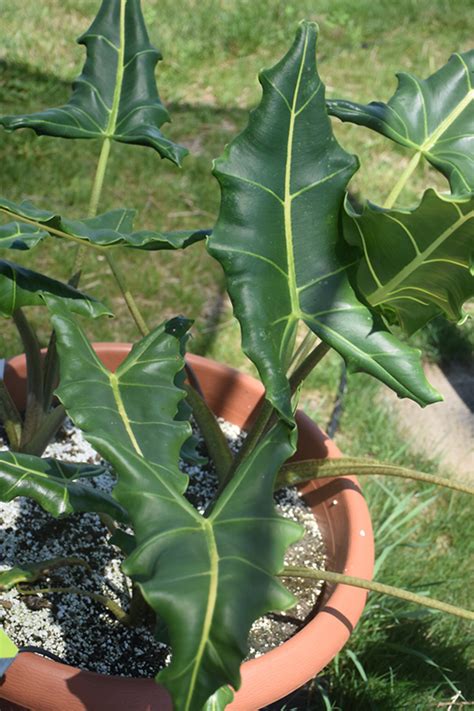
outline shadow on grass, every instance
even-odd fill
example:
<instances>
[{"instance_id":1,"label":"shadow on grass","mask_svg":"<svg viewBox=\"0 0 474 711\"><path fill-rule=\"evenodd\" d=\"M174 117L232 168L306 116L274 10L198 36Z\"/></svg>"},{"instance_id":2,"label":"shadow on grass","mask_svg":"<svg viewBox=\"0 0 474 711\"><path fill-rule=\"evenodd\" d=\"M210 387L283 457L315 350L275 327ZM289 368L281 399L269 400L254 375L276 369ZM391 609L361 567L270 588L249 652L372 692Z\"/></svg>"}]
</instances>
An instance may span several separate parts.
<instances>
[{"instance_id":1,"label":"shadow on grass","mask_svg":"<svg viewBox=\"0 0 474 711\"><path fill-rule=\"evenodd\" d=\"M467 668L465 652L470 642L464 639L458 644L447 645L437 640L429 638L429 615L426 621L409 619L398 623L387 620L387 627L374 630L368 619L360 621L361 626L348 643L349 654L345 651L341 652L337 663L333 663L314 680L284 699L265 707L265 711L322 711L330 708L345 711L396 711L404 709L427 709L427 692L432 696L430 708L442 708L459 690L465 699L470 700L474 691L474 681Z\"/></svg>"},{"instance_id":2,"label":"shadow on grass","mask_svg":"<svg viewBox=\"0 0 474 711\"><path fill-rule=\"evenodd\" d=\"M36 68L26 63L10 62L0 58L0 114L4 115L10 111L15 113L39 111L64 103L70 98L72 91L72 83L59 78L53 74L40 71ZM248 113L247 109L237 106L218 107L211 104L192 104L185 102L176 103L164 101L166 107L173 116L190 112L198 112L202 110L218 116L246 117ZM159 71L156 77L159 85Z\"/></svg>"}]
</instances>

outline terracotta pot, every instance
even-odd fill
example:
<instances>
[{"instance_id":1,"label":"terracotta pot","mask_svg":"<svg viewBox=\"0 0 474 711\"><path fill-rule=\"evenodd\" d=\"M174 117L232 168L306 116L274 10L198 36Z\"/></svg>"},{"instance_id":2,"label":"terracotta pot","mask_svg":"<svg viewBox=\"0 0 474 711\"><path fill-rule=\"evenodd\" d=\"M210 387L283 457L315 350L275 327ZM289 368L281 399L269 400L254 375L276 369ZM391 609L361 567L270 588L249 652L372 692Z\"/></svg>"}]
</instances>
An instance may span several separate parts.
<instances>
[{"instance_id":1,"label":"terracotta pot","mask_svg":"<svg viewBox=\"0 0 474 711\"><path fill-rule=\"evenodd\" d=\"M343 585L326 585L318 604L318 612L306 626L285 643L262 656L242 664L242 685L228 711L254 711L289 694L320 672L343 647L361 615L366 599L365 591ZM0 697L34 711L171 711L172 707L168 693L150 680L108 677L60 664L30 653L22 653L7 672L0 688ZM370 516L357 480L349 476L330 480L319 480L304 486L303 492L317 519L324 535L328 559L328 569L370 579L373 572L374 547ZM197 374L207 401L216 414L242 427L247 427L263 392L262 385L252 377L198 356L189 356L189 360ZM342 456L333 442L304 413L298 413L299 438L297 458L304 459ZM23 357L16 357L6 365L6 383L19 405L24 403L25 377L25 362ZM126 344L96 344L96 351L108 368L116 368L131 348Z\"/></svg>"}]
</instances>

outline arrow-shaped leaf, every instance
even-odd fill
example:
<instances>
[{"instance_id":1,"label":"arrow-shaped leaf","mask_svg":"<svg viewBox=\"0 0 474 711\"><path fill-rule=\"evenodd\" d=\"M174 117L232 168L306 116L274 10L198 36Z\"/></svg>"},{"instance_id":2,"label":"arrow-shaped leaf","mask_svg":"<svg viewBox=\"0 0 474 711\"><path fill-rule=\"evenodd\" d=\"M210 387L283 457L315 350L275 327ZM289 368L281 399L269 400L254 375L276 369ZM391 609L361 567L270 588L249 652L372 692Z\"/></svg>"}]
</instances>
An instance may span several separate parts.
<instances>
[{"instance_id":1,"label":"arrow-shaped leaf","mask_svg":"<svg viewBox=\"0 0 474 711\"><path fill-rule=\"evenodd\" d=\"M173 388L173 375L181 368L182 356L175 353L176 341L184 338L191 322L183 318L176 318L159 326L135 345L127 357L114 373L107 370L97 356L81 330L62 303L49 299L48 303L57 337L57 345L61 367L61 379L57 394L78 426L86 432L100 433L102 437L115 441L126 442L131 449L152 462L159 462L165 453L167 460L178 461L179 453L178 441L184 442L192 434L189 422L173 420L184 391Z\"/></svg>"},{"instance_id":2,"label":"arrow-shaped leaf","mask_svg":"<svg viewBox=\"0 0 474 711\"><path fill-rule=\"evenodd\" d=\"M139 0L103 0L97 16L90 28L77 42L86 46L87 56L83 71L73 85L73 94L68 103L62 106L27 115L0 117L0 123L8 130L31 128L38 134L70 138L100 138L153 147L162 156L178 164L187 153L186 149L165 138L159 129L170 118L161 101L157 89L154 74L155 67L162 55L150 44Z\"/></svg>"},{"instance_id":3,"label":"arrow-shaped leaf","mask_svg":"<svg viewBox=\"0 0 474 711\"><path fill-rule=\"evenodd\" d=\"M351 370L363 370L382 380L402 396L410 397L423 405L439 398L424 378L418 352L400 343L356 296L347 276L354 258L345 244L337 215L342 205L346 184L356 168L356 161L335 142L325 107L324 88L316 72L315 56L317 29L313 23L302 23L290 52L274 68L261 74L263 97L260 106L252 113L248 127L232 143L222 158L216 162L215 173L221 185L222 201L218 222L209 240L210 251L223 265L236 315L241 325L244 350L256 365L267 389L267 397L290 422L293 416L286 373L293 348L298 323L301 319L323 340L344 356Z\"/></svg>"},{"instance_id":4,"label":"arrow-shaped leaf","mask_svg":"<svg viewBox=\"0 0 474 711\"><path fill-rule=\"evenodd\" d=\"M190 430L175 418L185 391L175 386L184 365L181 343L187 324L174 321L139 342L114 377L97 363L81 332L59 304L54 318L62 369L58 394L71 417L84 431L86 437L99 453L111 462L118 476L114 496L127 507L135 535L135 547L123 568L140 586L146 600L168 626L173 652L171 665L157 677L172 693L175 707L185 711L200 709L216 690L226 684L238 687L240 664L247 651L247 634L254 619L270 609L285 609L294 603L293 598L273 576L282 569L285 549L301 535L299 526L278 516L274 509L272 494L276 474L282 464L294 451L294 432L285 424L277 426L238 470L207 517L201 516L183 497L188 478L177 468L179 451ZM136 422L135 407L145 413L160 412L160 422L153 423L153 461L148 461L139 453L145 450L148 432ZM130 393L124 381L144 386L138 396Z\"/></svg>"},{"instance_id":5,"label":"arrow-shaped leaf","mask_svg":"<svg viewBox=\"0 0 474 711\"><path fill-rule=\"evenodd\" d=\"M284 610L294 605L294 597L273 577L282 570L285 549L301 537L301 530L298 525L277 515L274 509L272 494L276 472L294 450L288 426L280 423L239 469L206 519L182 498L182 487L176 476L170 476L170 468L176 465L163 457L161 466L149 463L122 445L96 436L86 435L95 448L112 463L119 477L114 494L119 502L125 502L134 528L137 547L124 563L124 572L138 582L147 602L167 624L173 653L171 664L157 676L157 681L165 685L172 695L175 707L185 711L201 709L208 698L221 686L229 683L236 689L240 684L239 666L248 652L247 637L253 621L270 610Z\"/></svg>"},{"instance_id":6,"label":"arrow-shaped leaf","mask_svg":"<svg viewBox=\"0 0 474 711\"><path fill-rule=\"evenodd\" d=\"M85 464L69 464L51 459L44 459L30 455L7 452L0 452L0 500L6 502L10 501L19 496L25 496L34 500L46 511L56 517L77 512L92 512L107 513L115 519L123 521L127 520L126 510L106 493L82 483L76 480L84 476L89 478L103 474L106 470L102 467Z\"/></svg>"},{"instance_id":7,"label":"arrow-shaped leaf","mask_svg":"<svg viewBox=\"0 0 474 711\"><path fill-rule=\"evenodd\" d=\"M474 295L474 276L472 270L474 250L474 196L467 196L463 199L443 196L430 189L426 192L418 206L412 210L387 210L368 203L359 215L347 201L344 223L346 239L360 248L364 256L359 265L358 285L367 300L372 306L380 309L390 320L395 321L410 335L441 312L452 321L458 321L465 317L462 307L465 301Z\"/></svg>"},{"instance_id":8,"label":"arrow-shaped leaf","mask_svg":"<svg viewBox=\"0 0 474 711\"><path fill-rule=\"evenodd\" d=\"M82 220L70 220L50 211L39 208L29 201L16 203L5 198L0 198L0 212L17 220L23 220L25 224L16 221L0 227L0 246L21 249L30 248L50 234L55 237L87 243L94 247L103 248L122 246L130 248L149 250L164 250L181 249L205 238L209 232L208 230L193 230L170 232L158 232L150 230L133 231L133 223L137 211L123 208L113 210L95 217Z\"/></svg>"},{"instance_id":9,"label":"arrow-shaped leaf","mask_svg":"<svg viewBox=\"0 0 474 711\"><path fill-rule=\"evenodd\" d=\"M26 306L44 305L46 297L50 295L62 300L69 310L78 314L95 318L104 315L111 315L111 313L103 304L68 285L8 261L0 259L0 316L10 317L16 309Z\"/></svg>"},{"instance_id":10,"label":"arrow-shaped leaf","mask_svg":"<svg viewBox=\"0 0 474 711\"><path fill-rule=\"evenodd\" d=\"M339 119L365 126L386 136L396 142L420 153L436 168L446 176L454 193L474 192L474 50L461 54L454 54L444 66L424 81L407 73L397 73L398 88L388 103L374 102L365 105L343 100L328 101L328 111Z\"/></svg>"}]
</instances>

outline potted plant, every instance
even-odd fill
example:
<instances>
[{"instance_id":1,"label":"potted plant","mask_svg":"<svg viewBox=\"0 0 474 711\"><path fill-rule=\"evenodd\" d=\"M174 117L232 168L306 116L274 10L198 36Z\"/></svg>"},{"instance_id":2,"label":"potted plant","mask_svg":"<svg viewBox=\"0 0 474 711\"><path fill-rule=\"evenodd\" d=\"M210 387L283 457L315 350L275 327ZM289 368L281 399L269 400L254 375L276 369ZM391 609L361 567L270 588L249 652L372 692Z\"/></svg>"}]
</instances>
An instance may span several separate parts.
<instances>
[{"instance_id":1,"label":"potted plant","mask_svg":"<svg viewBox=\"0 0 474 711\"><path fill-rule=\"evenodd\" d=\"M0 118L5 129L31 128L39 135L99 140L101 148L87 217L74 221L41 206L0 198L0 210L9 220L0 230L0 248L25 250L51 239L74 241L79 249L69 285L4 260L0 264L0 313L14 320L25 347L25 360L9 362L0 390L2 418L12 451L0 453L0 499L29 496L55 517L83 511L100 513L126 559L122 568L134 583L130 611L114 611L128 623L150 609L167 628L173 657L154 682L100 677L30 655L20 655L6 673L0 696L31 708L146 709L251 709L277 699L310 678L340 649L361 612L366 589L378 590L472 619L471 612L369 581L373 555L370 522L357 482L346 475L380 473L431 481L472 493L468 486L370 461L342 458L325 436L296 411L298 395L306 377L332 347L343 356L351 370L363 370L423 406L440 399L423 375L420 354L392 333L392 324L411 332L440 312L457 321L464 301L474 292L468 257L472 246L472 163L460 149L470 138L472 54L459 55L427 81L403 80L392 102L363 107L343 101L327 103L316 66L317 25L303 21L287 54L271 69L260 73L263 95L246 128L229 146L213 168L222 193L220 214L213 230L166 233L133 229L134 212L121 208L99 215L100 198L113 141L147 146L178 165L187 151L166 138L160 128L168 117L157 92L153 70L160 56L150 43L138 0L104 0L92 26L79 41L87 47L87 60L67 105L33 114ZM149 330L112 253L116 247L137 250L183 249L204 238L210 253L224 268L228 290L241 328L243 349L258 369L261 383L217 365L184 355L191 321L179 316ZM368 204L360 211L345 194L358 163L334 139L328 113L364 124L416 150L415 157L383 208ZM319 479L325 481L312 510L324 516L335 540L332 561L336 569L284 568L285 549L302 535L298 525L274 513L274 487ZM84 248L104 254L142 337L132 348L92 346L74 316L107 316L108 308L78 289ZM286 610L295 600L280 581L279 577L308 577L331 582L315 620L276 651L242 666L243 690L239 668L247 652L247 634L254 619L269 610ZM98 476L104 468L40 458L45 446L67 414L118 476L112 497L82 485L80 478ZM178 466L179 456L195 457L189 417L192 411L220 480L214 498L202 516L183 495L189 481ZM415 209L392 207L411 171L423 155L450 178L454 194L446 197L429 190ZM46 353L42 352L34 328L22 309L43 303L50 312L53 330ZM3 587L40 581L57 562L39 561L32 566L2 572ZM245 442L234 458L216 422L215 413L249 429ZM267 692L260 678L272 665L275 669ZM34 699L25 695L25 673L33 684ZM24 377L27 365L26 399L16 387ZM323 649L316 662L309 657L315 644ZM341 506L328 513L334 490ZM297 346L298 327L307 331ZM311 482L304 491L319 492Z\"/></svg>"}]
</instances>

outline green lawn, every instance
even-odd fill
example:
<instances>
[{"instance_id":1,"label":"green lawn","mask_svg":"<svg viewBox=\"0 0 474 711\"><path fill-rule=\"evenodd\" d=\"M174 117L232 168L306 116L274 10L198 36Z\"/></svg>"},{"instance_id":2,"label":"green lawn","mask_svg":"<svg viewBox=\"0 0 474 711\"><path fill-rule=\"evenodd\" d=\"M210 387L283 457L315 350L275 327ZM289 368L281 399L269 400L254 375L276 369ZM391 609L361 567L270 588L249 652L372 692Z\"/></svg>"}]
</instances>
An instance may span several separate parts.
<instances>
[{"instance_id":1,"label":"green lawn","mask_svg":"<svg viewBox=\"0 0 474 711\"><path fill-rule=\"evenodd\" d=\"M259 99L258 70L275 62L291 43L299 18L317 19L321 29L319 67L330 97L343 96L361 101L388 99L395 87L395 71L411 71L424 77L446 62L452 51L471 49L474 5L470 0L361 0L357 3L347 0L142 0L153 40L166 56L158 71L160 91L174 121L164 132L191 149L182 170L160 160L151 150L114 144L101 209L122 205L138 209L137 226L173 229L213 226L220 196L211 172L212 161L247 120L247 112ZM372 595L364 618L345 651L309 689L292 697L286 709L431 709L450 700L460 690L467 701L474 700L468 625L440 615L417 611L405 605ZM373 512L380 562L377 579L428 594L462 606L472 606L466 572L473 550L474 526L465 497L402 483L376 480L364 486ZM81 68L83 52L72 40L86 29L99 0L48 0L24 2L1 0L0 57L0 113L22 113L63 102L69 94L68 85ZM148 322L153 325L179 311L196 319L191 349L249 369L238 349L239 334L224 294L221 271L199 244L183 253L121 253L119 259ZM28 131L0 135L0 194L11 199L29 198L37 204L74 217L84 216L100 147L92 141L72 142L36 137ZM395 432L391 418L377 398L378 386L365 376L350 376L344 412L336 440L346 454L370 455L427 471L436 466L411 454ZM359 198L384 199L411 156L375 134L335 122L335 130L344 147L361 155L361 168L350 188ZM81 288L108 301L117 318L88 326L91 337L102 340L131 340L138 336L103 262L95 254L88 256ZM340 371L339 357L329 357L323 371L311 377L304 406L325 425L332 408ZM18 259L60 279L69 278L75 252L67 245L47 243ZM425 166L414 175L403 197L409 202L417 201L426 182L443 190L445 181ZM437 326L418 338L433 358L439 357L447 339ZM0 343L2 355L8 356L21 350L12 327L2 324ZM35 313L43 342L48 338L48 322L40 308ZM469 358L473 341L463 340Z\"/></svg>"}]
</instances>

